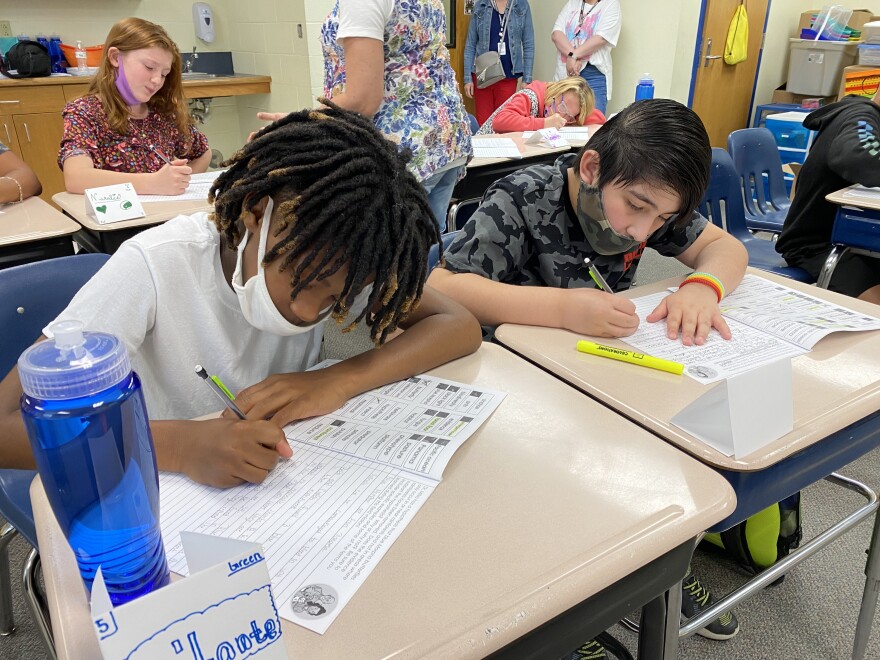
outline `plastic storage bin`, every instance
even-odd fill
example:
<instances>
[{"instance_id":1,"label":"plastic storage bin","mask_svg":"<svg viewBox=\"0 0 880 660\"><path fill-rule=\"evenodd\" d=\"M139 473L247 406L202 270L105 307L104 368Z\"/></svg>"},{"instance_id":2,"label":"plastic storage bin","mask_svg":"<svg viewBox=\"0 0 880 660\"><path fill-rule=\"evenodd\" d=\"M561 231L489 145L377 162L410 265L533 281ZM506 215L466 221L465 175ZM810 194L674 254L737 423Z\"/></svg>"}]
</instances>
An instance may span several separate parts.
<instances>
[{"instance_id":1,"label":"plastic storage bin","mask_svg":"<svg viewBox=\"0 0 880 660\"><path fill-rule=\"evenodd\" d=\"M765 127L773 133L779 147L797 149L807 149L811 141L811 131L803 126L803 120L807 115L801 112L786 112L778 114L773 114L766 117L765 122Z\"/></svg>"},{"instance_id":2,"label":"plastic storage bin","mask_svg":"<svg viewBox=\"0 0 880 660\"><path fill-rule=\"evenodd\" d=\"M858 65L880 66L880 44L871 45L863 44L858 47Z\"/></svg>"},{"instance_id":3,"label":"plastic storage bin","mask_svg":"<svg viewBox=\"0 0 880 660\"><path fill-rule=\"evenodd\" d=\"M788 76L786 87L791 93L818 96L836 96L843 68L854 63L857 55L857 44L848 42L816 41L791 38L790 43L790 56Z\"/></svg>"}]
</instances>

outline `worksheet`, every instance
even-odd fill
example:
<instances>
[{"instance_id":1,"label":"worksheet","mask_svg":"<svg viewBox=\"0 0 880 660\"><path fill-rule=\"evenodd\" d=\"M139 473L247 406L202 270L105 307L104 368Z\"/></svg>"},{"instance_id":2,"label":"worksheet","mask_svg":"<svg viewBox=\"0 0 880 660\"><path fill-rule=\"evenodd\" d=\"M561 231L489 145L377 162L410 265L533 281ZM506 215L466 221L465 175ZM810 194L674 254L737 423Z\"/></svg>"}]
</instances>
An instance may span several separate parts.
<instances>
[{"instance_id":1,"label":"worksheet","mask_svg":"<svg viewBox=\"0 0 880 660\"><path fill-rule=\"evenodd\" d=\"M226 170L218 170L216 171L199 173L191 175L190 182L185 192L180 195L151 195L139 194L138 197L141 203L173 201L200 200L207 202L210 188L215 179Z\"/></svg>"},{"instance_id":2,"label":"worksheet","mask_svg":"<svg viewBox=\"0 0 880 660\"><path fill-rule=\"evenodd\" d=\"M457 449L486 421L506 395L431 376L417 376L362 394L334 413L294 423L284 429L293 450L293 458L279 462L262 485L250 484L224 490L196 484L181 474L160 473L161 525L169 566L173 571L186 575L186 563L178 536L183 530L261 543L266 551L273 591L281 616L322 635L441 481L443 471Z\"/></svg>"},{"instance_id":3,"label":"worksheet","mask_svg":"<svg viewBox=\"0 0 880 660\"><path fill-rule=\"evenodd\" d=\"M779 359L793 357L809 352L818 341L832 332L874 330L880 329L880 318L862 314L752 274L747 274L737 289L722 300L721 310L731 330L732 339L724 340L714 329L703 346L683 346L680 340L667 339L665 322L648 323L645 319L670 292L665 291L633 299L641 322L635 334L621 339L643 353L685 364L685 374L703 383L716 382Z\"/></svg>"},{"instance_id":4,"label":"worksheet","mask_svg":"<svg viewBox=\"0 0 880 660\"><path fill-rule=\"evenodd\" d=\"M514 140L509 138L472 137L472 145L475 158L505 158L522 159L522 154Z\"/></svg>"},{"instance_id":5,"label":"worksheet","mask_svg":"<svg viewBox=\"0 0 880 660\"><path fill-rule=\"evenodd\" d=\"M852 198L856 199L860 198L880 201L880 187L868 187L857 185L843 194L843 198Z\"/></svg>"}]
</instances>

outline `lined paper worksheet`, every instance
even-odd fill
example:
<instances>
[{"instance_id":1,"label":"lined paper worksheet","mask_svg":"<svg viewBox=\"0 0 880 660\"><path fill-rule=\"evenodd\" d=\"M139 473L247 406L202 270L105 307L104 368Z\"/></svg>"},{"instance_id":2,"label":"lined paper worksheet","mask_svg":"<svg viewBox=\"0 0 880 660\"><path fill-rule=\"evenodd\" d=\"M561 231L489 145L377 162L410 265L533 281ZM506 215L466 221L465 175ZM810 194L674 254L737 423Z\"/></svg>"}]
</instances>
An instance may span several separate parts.
<instances>
[{"instance_id":1,"label":"lined paper worksheet","mask_svg":"<svg viewBox=\"0 0 880 660\"><path fill-rule=\"evenodd\" d=\"M186 564L179 538L179 531L190 531L262 543L266 552L274 596L282 617L323 634L437 486L452 455L500 405L505 394L428 376L417 376L355 397L337 412L291 424L284 429L293 449L293 458L280 462L262 485L249 484L225 490L199 485L180 474L160 473L161 524L170 570L186 575Z\"/></svg>"}]
</instances>

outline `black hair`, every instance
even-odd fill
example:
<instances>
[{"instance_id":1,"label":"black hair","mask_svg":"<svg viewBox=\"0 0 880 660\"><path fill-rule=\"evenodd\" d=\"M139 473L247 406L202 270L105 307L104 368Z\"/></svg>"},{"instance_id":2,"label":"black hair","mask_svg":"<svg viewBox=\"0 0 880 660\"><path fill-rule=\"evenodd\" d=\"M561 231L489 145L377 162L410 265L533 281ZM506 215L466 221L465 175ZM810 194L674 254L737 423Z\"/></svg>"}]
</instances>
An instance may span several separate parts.
<instances>
[{"instance_id":1,"label":"black hair","mask_svg":"<svg viewBox=\"0 0 880 660\"><path fill-rule=\"evenodd\" d=\"M579 154L578 163L587 149L599 153L599 188L609 184L628 185L641 182L671 191L680 197L681 203L676 222L686 223L701 200L708 185L711 160L711 146L705 127L695 112L680 103L669 99L649 99L633 103L614 116L593 135Z\"/></svg>"},{"instance_id":2,"label":"black hair","mask_svg":"<svg viewBox=\"0 0 880 660\"><path fill-rule=\"evenodd\" d=\"M216 179L208 198L215 205L214 220L229 247L234 249L241 237L240 220L266 196L274 198L275 235L282 238L264 255L264 266L280 258L278 270L292 269L292 300L312 282L326 279L347 264L349 268L341 295L330 312L340 324L358 293L375 277L367 306L346 329L366 318L374 342L379 346L419 302L427 275L427 253L432 244L439 243L440 233L421 183L405 168L411 154L385 138L369 119L320 98L326 108L296 111L262 129L224 164L230 168Z\"/></svg>"}]
</instances>

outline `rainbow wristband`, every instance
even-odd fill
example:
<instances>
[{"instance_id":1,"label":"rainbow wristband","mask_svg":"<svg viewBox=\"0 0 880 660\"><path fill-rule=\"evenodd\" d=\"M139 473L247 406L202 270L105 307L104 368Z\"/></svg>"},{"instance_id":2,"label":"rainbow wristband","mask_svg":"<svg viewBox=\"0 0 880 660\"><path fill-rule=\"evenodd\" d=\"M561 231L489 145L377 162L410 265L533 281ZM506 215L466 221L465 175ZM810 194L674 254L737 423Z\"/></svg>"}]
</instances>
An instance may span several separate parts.
<instances>
[{"instance_id":1,"label":"rainbow wristband","mask_svg":"<svg viewBox=\"0 0 880 660\"><path fill-rule=\"evenodd\" d=\"M683 282L679 285L680 287L691 283L699 283L710 287L716 292L717 300L720 303L725 294L724 286L718 278L710 274L702 272L694 272L687 276Z\"/></svg>"}]
</instances>

